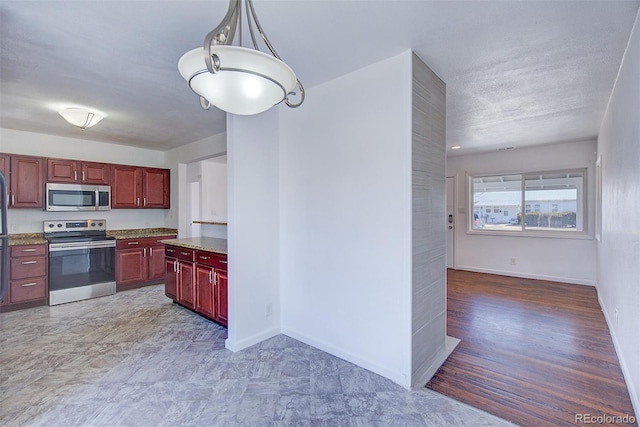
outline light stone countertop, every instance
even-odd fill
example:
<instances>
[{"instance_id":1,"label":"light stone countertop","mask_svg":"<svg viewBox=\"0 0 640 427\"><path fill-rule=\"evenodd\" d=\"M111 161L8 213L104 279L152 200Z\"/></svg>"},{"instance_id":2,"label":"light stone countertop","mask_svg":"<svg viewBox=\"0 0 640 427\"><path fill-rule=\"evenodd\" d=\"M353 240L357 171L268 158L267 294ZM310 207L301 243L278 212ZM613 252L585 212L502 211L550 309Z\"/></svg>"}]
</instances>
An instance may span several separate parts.
<instances>
[{"instance_id":1,"label":"light stone countertop","mask_svg":"<svg viewBox=\"0 0 640 427\"><path fill-rule=\"evenodd\" d=\"M170 245L211 252L223 254L227 254L227 239L207 237L198 237L194 238L186 238L162 240L163 243Z\"/></svg>"}]
</instances>

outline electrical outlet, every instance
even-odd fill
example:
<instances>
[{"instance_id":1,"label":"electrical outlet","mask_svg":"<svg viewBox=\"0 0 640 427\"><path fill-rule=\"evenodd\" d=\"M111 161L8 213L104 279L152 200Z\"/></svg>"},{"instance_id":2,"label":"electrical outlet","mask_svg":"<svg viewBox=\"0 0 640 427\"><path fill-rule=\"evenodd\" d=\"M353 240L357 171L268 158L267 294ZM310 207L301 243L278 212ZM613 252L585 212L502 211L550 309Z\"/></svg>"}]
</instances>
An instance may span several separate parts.
<instances>
[{"instance_id":1,"label":"electrical outlet","mask_svg":"<svg viewBox=\"0 0 640 427\"><path fill-rule=\"evenodd\" d=\"M16 224L11 224L10 227L10 233L18 233L19 231L19 226Z\"/></svg>"},{"instance_id":2,"label":"electrical outlet","mask_svg":"<svg viewBox=\"0 0 640 427\"><path fill-rule=\"evenodd\" d=\"M266 306L266 316L268 317L272 315L273 313L273 308L271 303L268 303Z\"/></svg>"},{"instance_id":3,"label":"electrical outlet","mask_svg":"<svg viewBox=\"0 0 640 427\"><path fill-rule=\"evenodd\" d=\"M510 258L510 264L512 265L516 265L516 258Z\"/></svg>"},{"instance_id":4,"label":"electrical outlet","mask_svg":"<svg viewBox=\"0 0 640 427\"><path fill-rule=\"evenodd\" d=\"M614 324L618 324L619 313L618 309L614 309Z\"/></svg>"}]
</instances>

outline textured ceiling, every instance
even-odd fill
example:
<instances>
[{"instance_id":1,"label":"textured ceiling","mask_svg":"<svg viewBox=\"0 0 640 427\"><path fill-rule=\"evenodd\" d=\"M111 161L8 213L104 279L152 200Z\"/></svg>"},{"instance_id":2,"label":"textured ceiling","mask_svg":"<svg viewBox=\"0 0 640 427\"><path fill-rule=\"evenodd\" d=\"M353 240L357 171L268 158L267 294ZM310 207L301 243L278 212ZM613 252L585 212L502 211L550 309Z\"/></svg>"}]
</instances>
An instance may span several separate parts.
<instances>
[{"instance_id":1,"label":"textured ceiling","mask_svg":"<svg viewBox=\"0 0 640 427\"><path fill-rule=\"evenodd\" d=\"M639 1L282 1L254 0L255 7L265 31L284 60L293 67L306 89L411 48L447 83L447 145L462 145L461 153L596 137L638 9ZM226 11L227 1L0 1L0 127L165 150L224 131L225 117L221 111L204 111L176 69L181 54L201 44L205 34L218 23ZM97 127L82 131L67 124L55 113L62 106L88 105L109 114Z\"/></svg>"}]
</instances>

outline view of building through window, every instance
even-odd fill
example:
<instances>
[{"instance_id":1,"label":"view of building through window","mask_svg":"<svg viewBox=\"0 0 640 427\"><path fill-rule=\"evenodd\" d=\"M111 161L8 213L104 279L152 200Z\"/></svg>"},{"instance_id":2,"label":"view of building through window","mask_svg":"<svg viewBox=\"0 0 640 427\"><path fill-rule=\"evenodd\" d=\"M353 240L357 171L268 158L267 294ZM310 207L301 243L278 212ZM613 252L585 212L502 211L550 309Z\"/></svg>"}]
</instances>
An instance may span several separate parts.
<instances>
[{"instance_id":1,"label":"view of building through window","mask_svg":"<svg viewBox=\"0 0 640 427\"><path fill-rule=\"evenodd\" d=\"M586 174L585 170L572 171L551 172L471 177L472 229L482 231L504 231L511 232L534 231L565 231L582 232L584 228L584 183Z\"/></svg>"}]
</instances>

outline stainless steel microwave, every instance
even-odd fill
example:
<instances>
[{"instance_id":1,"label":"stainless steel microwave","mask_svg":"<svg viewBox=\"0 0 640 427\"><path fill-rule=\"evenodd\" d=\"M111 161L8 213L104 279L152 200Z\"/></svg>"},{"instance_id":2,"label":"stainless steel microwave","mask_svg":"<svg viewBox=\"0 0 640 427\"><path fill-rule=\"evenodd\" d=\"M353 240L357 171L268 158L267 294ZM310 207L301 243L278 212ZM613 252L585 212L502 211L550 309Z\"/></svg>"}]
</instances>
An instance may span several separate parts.
<instances>
[{"instance_id":1,"label":"stainless steel microwave","mask_svg":"<svg viewBox=\"0 0 640 427\"><path fill-rule=\"evenodd\" d=\"M72 184L46 183L46 211L98 211L111 209L111 186L103 186Z\"/></svg>"}]
</instances>

